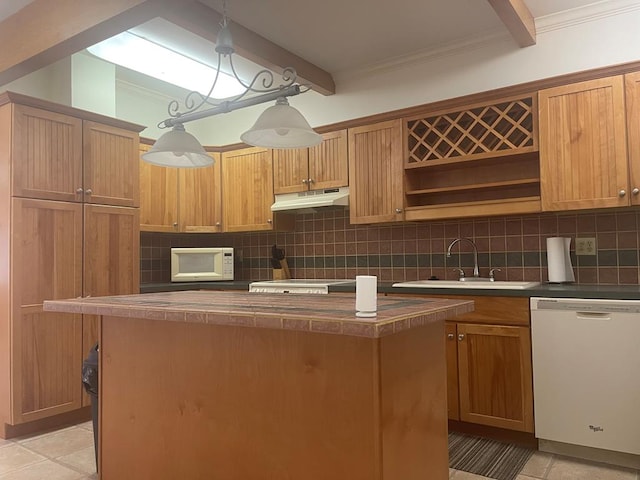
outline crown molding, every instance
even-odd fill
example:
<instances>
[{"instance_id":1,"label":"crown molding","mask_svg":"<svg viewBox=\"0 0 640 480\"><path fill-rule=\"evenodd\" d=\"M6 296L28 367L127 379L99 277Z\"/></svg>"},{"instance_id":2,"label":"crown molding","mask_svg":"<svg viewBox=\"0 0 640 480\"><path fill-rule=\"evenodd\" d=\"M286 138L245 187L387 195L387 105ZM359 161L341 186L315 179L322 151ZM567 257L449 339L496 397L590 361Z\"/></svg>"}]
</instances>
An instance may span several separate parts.
<instances>
[{"instance_id":1,"label":"crown molding","mask_svg":"<svg viewBox=\"0 0 640 480\"><path fill-rule=\"evenodd\" d=\"M539 17L535 20L538 34L568 28L582 24L597 21L609 17L627 14L634 11L640 10L640 0L609 0L565 11L550 15Z\"/></svg>"}]
</instances>

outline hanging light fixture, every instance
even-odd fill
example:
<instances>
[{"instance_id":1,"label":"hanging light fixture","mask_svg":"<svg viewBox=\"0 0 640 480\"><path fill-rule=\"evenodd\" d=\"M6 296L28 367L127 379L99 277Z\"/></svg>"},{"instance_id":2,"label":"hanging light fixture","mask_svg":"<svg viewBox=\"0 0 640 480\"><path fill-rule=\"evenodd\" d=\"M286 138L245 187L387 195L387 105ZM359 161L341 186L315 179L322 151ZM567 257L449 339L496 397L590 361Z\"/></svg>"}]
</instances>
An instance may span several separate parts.
<instances>
[{"instance_id":1,"label":"hanging light fixture","mask_svg":"<svg viewBox=\"0 0 640 480\"><path fill-rule=\"evenodd\" d=\"M191 91L184 99L184 110L180 112L180 103L174 99L169 103L168 110L169 117L158 124L158 128L172 128L172 130L162 135L148 152L142 155L143 160L157 165L177 167L199 167L212 164L213 160L194 136L185 131L184 123L271 101L277 101L275 105L267 109L258 119L252 128L241 135L241 140L249 145L272 148L300 148L318 145L323 138L314 131L300 112L288 104L287 98L310 90L296 83L297 77L295 69L288 67L284 69L282 76L282 84L274 87L274 74L266 69L259 71L248 84L239 77L233 64L234 49L228 22L226 0L223 0L223 16L217 38L215 50L218 54L216 74L208 93L204 95L196 91ZM213 91L221 74L222 57L228 58L229 70L245 90L239 94L227 99L219 100L211 97ZM206 104L212 108L202 109Z\"/></svg>"}]
</instances>

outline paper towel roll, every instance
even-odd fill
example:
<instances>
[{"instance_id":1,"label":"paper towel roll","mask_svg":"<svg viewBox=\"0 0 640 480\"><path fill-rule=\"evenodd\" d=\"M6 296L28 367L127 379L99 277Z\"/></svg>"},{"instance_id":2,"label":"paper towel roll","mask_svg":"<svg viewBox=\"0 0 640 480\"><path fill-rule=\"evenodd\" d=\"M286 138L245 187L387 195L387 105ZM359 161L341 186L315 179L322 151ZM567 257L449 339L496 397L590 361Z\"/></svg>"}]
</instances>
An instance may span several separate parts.
<instances>
[{"instance_id":1,"label":"paper towel roll","mask_svg":"<svg viewBox=\"0 0 640 480\"><path fill-rule=\"evenodd\" d=\"M551 237L547 239L547 253L548 275L549 282L555 283L570 282L575 281L574 273L572 267L570 255L570 246L571 238L563 237Z\"/></svg>"},{"instance_id":2,"label":"paper towel roll","mask_svg":"<svg viewBox=\"0 0 640 480\"><path fill-rule=\"evenodd\" d=\"M356 278L356 316L361 317L375 317L377 308L377 276L359 275Z\"/></svg>"}]
</instances>

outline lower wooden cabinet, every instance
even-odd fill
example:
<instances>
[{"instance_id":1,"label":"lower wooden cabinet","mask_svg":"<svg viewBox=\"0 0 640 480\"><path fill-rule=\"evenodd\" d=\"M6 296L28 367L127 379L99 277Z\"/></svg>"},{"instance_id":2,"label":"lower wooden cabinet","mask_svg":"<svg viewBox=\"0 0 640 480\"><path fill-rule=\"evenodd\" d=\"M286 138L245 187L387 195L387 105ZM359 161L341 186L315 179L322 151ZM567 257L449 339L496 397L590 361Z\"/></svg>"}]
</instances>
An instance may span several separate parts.
<instances>
[{"instance_id":1,"label":"lower wooden cabinet","mask_svg":"<svg viewBox=\"0 0 640 480\"><path fill-rule=\"evenodd\" d=\"M98 337L98 316L43 312L44 300L115 294L135 293L139 292L139 217L137 208L85 204L13 197L11 204L10 250L4 250L10 259L8 279L12 289L0 287L0 308L7 306L6 314L0 322L0 339L4 353L0 360L0 420L9 425L16 425L75 410L89 403L89 398L84 395L81 380L82 361Z\"/></svg>"},{"instance_id":2,"label":"lower wooden cabinet","mask_svg":"<svg viewBox=\"0 0 640 480\"><path fill-rule=\"evenodd\" d=\"M448 320L445 325L445 335L447 362L447 375L448 415L449 419L530 433L534 431L533 412L533 396L529 301L528 297L510 297L431 295L442 298L463 298L475 301L475 311Z\"/></svg>"},{"instance_id":3,"label":"lower wooden cabinet","mask_svg":"<svg viewBox=\"0 0 640 480\"><path fill-rule=\"evenodd\" d=\"M447 328L447 358L455 357L458 375L454 377L455 367L449 363L448 370L449 415L451 419L526 432L533 432L532 378L530 329L526 327L512 326L454 323L448 323ZM457 390L458 397L453 396Z\"/></svg>"}]
</instances>

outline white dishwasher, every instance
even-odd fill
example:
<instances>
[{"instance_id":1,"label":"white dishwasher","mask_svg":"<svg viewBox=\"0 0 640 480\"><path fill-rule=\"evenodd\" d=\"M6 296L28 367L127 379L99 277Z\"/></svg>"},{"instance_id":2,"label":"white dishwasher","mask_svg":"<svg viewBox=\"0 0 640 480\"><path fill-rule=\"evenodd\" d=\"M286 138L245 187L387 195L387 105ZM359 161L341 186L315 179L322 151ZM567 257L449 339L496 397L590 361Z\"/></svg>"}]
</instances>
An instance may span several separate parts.
<instances>
[{"instance_id":1,"label":"white dishwasher","mask_svg":"<svg viewBox=\"0 0 640 480\"><path fill-rule=\"evenodd\" d=\"M541 439L640 455L640 301L556 298L531 298L531 322L534 392L535 436Z\"/></svg>"}]
</instances>

